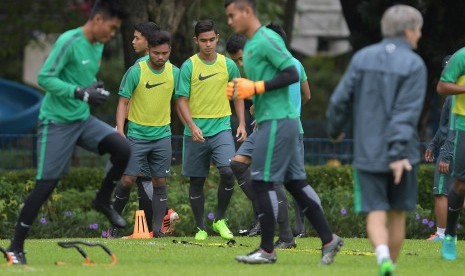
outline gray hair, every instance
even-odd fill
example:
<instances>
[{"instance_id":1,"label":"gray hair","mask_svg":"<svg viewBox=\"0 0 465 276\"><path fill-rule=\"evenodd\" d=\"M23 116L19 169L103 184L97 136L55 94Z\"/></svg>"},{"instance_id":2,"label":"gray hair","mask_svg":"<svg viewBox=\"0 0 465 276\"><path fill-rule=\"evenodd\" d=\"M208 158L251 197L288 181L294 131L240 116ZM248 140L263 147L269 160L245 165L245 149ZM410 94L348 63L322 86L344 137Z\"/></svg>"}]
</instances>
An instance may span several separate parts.
<instances>
[{"instance_id":1,"label":"gray hair","mask_svg":"<svg viewBox=\"0 0 465 276\"><path fill-rule=\"evenodd\" d=\"M423 26L423 18L420 12L416 9L410 6L406 5L402 5L398 4L400 5L395 5L389 8L385 11L381 20L381 29L383 37L400 37L404 36L404 31L407 29L411 29Z\"/></svg>"}]
</instances>

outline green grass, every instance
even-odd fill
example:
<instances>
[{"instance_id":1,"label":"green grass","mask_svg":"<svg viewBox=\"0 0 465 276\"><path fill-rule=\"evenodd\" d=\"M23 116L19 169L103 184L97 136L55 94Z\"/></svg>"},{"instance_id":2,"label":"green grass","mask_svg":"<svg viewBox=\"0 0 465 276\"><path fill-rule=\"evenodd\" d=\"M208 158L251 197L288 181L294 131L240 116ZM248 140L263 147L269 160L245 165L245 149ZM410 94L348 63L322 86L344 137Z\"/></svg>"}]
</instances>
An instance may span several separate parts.
<instances>
[{"instance_id":1,"label":"green grass","mask_svg":"<svg viewBox=\"0 0 465 276\"><path fill-rule=\"evenodd\" d=\"M27 266L0 266L0 275L10 274L53 275L178 275L216 275L220 276L235 275L267 275L377 275L378 272L375 257L367 239L345 239L345 245L336 258L335 263L330 266L323 266L319 264L320 258L320 241L315 238L305 238L297 240L299 246L295 249L278 251L278 260L276 264L268 265L248 265L235 262L234 257L239 254L245 254L256 248L259 242L259 238L240 237L236 238L236 245L229 247L220 237L211 237L203 242L196 242L190 237L170 237L165 239L135 240L126 240L84 239L90 242L101 242L110 248L117 257L118 261L115 266L108 266L104 264L110 262L110 258L100 248L90 247L85 248L92 260L99 264L92 266L83 266L83 257L74 249L63 249L57 245L58 239L26 240ZM406 240L396 270L396 275L463 275L465 268L465 241L458 241L458 259L452 262L444 261L440 258L440 243L421 240ZM8 241L0 239L0 245L4 247L8 246ZM56 261L64 262L64 265L55 265ZM182 240L193 244L180 244Z\"/></svg>"}]
</instances>

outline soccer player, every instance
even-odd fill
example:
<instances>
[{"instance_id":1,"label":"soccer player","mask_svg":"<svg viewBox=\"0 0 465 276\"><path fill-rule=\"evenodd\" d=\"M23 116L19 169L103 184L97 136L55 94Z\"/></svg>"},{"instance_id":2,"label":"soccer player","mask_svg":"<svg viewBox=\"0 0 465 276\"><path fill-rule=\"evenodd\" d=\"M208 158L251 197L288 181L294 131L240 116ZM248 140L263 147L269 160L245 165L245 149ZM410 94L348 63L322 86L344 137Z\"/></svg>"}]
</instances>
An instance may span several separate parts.
<instances>
[{"instance_id":1,"label":"soccer player","mask_svg":"<svg viewBox=\"0 0 465 276\"><path fill-rule=\"evenodd\" d=\"M417 125L423 105L426 89L427 70L422 58L411 50L416 48L421 35L423 20L421 13L415 8L405 5L393 5L385 11L381 20L381 28L384 39L355 53L345 73L333 93L327 110L328 130L330 137L336 141L341 140L343 126L350 121L353 125L354 141L354 159L355 211L367 213L367 234L374 247L379 268L379 275L392 275L405 235L405 226L406 212L416 209L417 193L417 170L420 159Z\"/></svg>"},{"instance_id":2,"label":"soccer player","mask_svg":"<svg viewBox=\"0 0 465 276\"><path fill-rule=\"evenodd\" d=\"M149 48L148 37L155 33L156 31L160 31L160 27L156 23L152 22L142 22L134 25L134 37L132 43L135 53L140 56L136 61L135 64L139 63L140 61L149 59Z\"/></svg>"},{"instance_id":3,"label":"soccer player","mask_svg":"<svg viewBox=\"0 0 465 276\"><path fill-rule=\"evenodd\" d=\"M248 230L243 231L243 235L254 236L260 234L260 226L258 216L258 203L255 199L255 194L251 185L249 168L255 140L255 133L252 133L242 144L231 161L231 167L238 181L239 185L247 196L252 202L255 218L254 222ZM280 183L275 186L278 198L278 216L277 220L279 228L279 238L275 243L275 248L280 248L284 249L297 247L289 225L288 202L283 185ZM301 102L306 103L309 101L311 96L306 74L304 68L297 59L293 58L295 65L298 70L300 79L298 83L292 84L289 88L294 104L300 115ZM245 36L238 34L234 34L228 40L226 46L227 52L236 63L238 67L242 67L242 60L243 50L246 40ZM296 216L296 222L295 229L299 229L295 232L299 234L305 231L303 223L301 219L301 209L294 200L294 205ZM286 41L286 35L283 29L279 25L273 24L268 24L267 27L275 31ZM305 98L301 98L301 90L304 97ZM303 163L303 150L301 151ZM302 134L304 129L301 129Z\"/></svg>"},{"instance_id":4,"label":"soccer player","mask_svg":"<svg viewBox=\"0 0 465 276\"><path fill-rule=\"evenodd\" d=\"M167 208L167 195L166 178L170 175L171 152L171 131L170 127L171 101L174 93L175 81L178 77L179 69L167 61L171 51L171 38L169 33L165 31L157 31L147 37L149 48L149 59L141 61L130 68L122 81L119 93L120 97L116 114L117 130L120 135L128 139L132 152L130 160L121 180L124 187L129 188L134 184L144 163L148 161L152 178L153 190L152 200L153 222L153 237L163 237L164 235L161 231L163 219ZM126 136L123 131L126 115L128 115L128 132ZM131 101L131 107L128 111L129 101Z\"/></svg>"},{"instance_id":5,"label":"soccer player","mask_svg":"<svg viewBox=\"0 0 465 276\"><path fill-rule=\"evenodd\" d=\"M273 184L279 182L284 182L285 187L298 202L305 214L317 231L322 241L322 263L326 265L332 263L336 254L343 245L343 241L330 230L326 218L320 205L315 199L313 190L306 182L306 174L303 162L300 160L299 143L303 142L299 137L299 115L292 102L288 86L299 81L299 75L294 64L292 56L287 49L283 40L277 33L261 25L256 13L256 4L254 0L226 0L225 6L229 24L235 32L244 34L248 39L244 48L243 59L244 71L248 79L238 78L228 84L227 96L242 99L252 97L255 108L254 112L258 129L255 140L261 142L255 144L252 156L251 170L252 186L255 192L258 203L261 228L261 241L260 248L247 255L236 256L237 261L251 264L274 263L277 259L276 253L273 242L275 221L277 216L278 204L277 196Z\"/></svg>"},{"instance_id":6,"label":"soccer player","mask_svg":"<svg viewBox=\"0 0 465 276\"><path fill-rule=\"evenodd\" d=\"M149 230L151 233L153 230L152 219L153 215L152 208L152 187L150 170L146 161L145 161L141 168L141 174L136 181L138 189L139 209L144 210ZM134 64L137 64L141 61L149 59L149 47L147 38L161 28L154 22L142 22L134 25L134 37L132 41L133 48L135 52L139 57ZM129 200L131 188L125 186L119 181L115 189L115 196L113 204L114 209L121 215ZM118 235L118 227L111 226L106 234L106 238L116 238ZM125 121L124 128L125 134L127 131L127 119ZM111 161L107 166L108 170L111 166ZM122 77L126 80L126 75L129 71Z\"/></svg>"},{"instance_id":7,"label":"soccer player","mask_svg":"<svg viewBox=\"0 0 465 276\"><path fill-rule=\"evenodd\" d=\"M448 194L448 199L447 220L444 240L442 246L442 257L447 260L455 260L457 257L456 240L457 242L456 227L462 207L464 203L465 193L465 101L464 97L465 89L465 48L461 48L452 55L442 73L439 81L437 85L437 90L439 94L446 95L455 95L455 101L452 105L452 112L455 116L455 141L453 149L454 155L454 164L453 169L454 183Z\"/></svg>"},{"instance_id":8,"label":"soccer player","mask_svg":"<svg viewBox=\"0 0 465 276\"><path fill-rule=\"evenodd\" d=\"M451 111L452 104L455 100L455 96L447 96L443 106L440 118L440 125L436 133L431 141L428 145L424 157L427 162L434 162L434 153L439 151L439 155L437 159L435 168L433 190L437 231L427 239L431 241L442 241L445 235L445 231L447 219L447 196L449 191L453 184L454 179L450 172L452 158L453 141L455 137L454 125L455 123L455 115ZM442 67L444 68L450 56L443 58Z\"/></svg>"},{"instance_id":9,"label":"soccer player","mask_svg":"<svg viewBox=\"0 0 465 276\"><path fill-rule=\"evenodd\" d=\"M194 42L199 48L199 52L185 61L181 67L176 91L178 107L185 121L183 145L183 152L182 173L190 178L189 197L198 230L195 236L196 240L204 240L208 238L204 218L204 199L203 187L209 172L210 164L212 159L219 171L220 179L217 196L218 200L212 229L226 239L232 239L233 235L227 226L225 218L225 213L233 193L234 183L234 177L229 163L235 152L235 146L230 123L231 110L229 101L224 92L229 81L240 76L239 70L232 60L216 52L216 47L219 37L212 20L201 20L195 26ZM234 104L239 123L236 134L238 143L244 141L247 135L245 129L243 100L235 100Z\"/></svg>"},{"instance_id":10,"label":"soccer player","mask_svg":"<svg viewBox=\"0 0 465 276\"><path fill-rule=\"evenodd\" d=\"M90 115L90 104L95 105L104 104L110 93L104 89L101 83L96 82L96 75L99 69L104 44L115 35L126 15L123 8L118 1L100 0L95 2L87 22L81 27L67 31L59 37L39 73L38 82L46 91L40 110L37 147L38 157L38 166L35 186L25 201L19 215L13 238L8 250L15 264L27 264L23 249L25 239L41 207L51 194L58 183L60 177L68 171L71 156L76 145L102 155L107 153L111 155L110 159L113 164L112 168L108 171L96 196L92 203L94 208L104 214L114 226L121 228L126 227L126 222L112 207L110 198L115 187L114 183L120 179L129 159L130 153L130 148L127 142L110 126Z\"/></svg>"},{"instance_id":11,"label":"soccer player","mask_svg":"<svg viewBox=\"0 0 465 276\"><path fill-rule=\"evenodd\" d=\"M289 87L289 92L291 96L291 100L297 111L300 117L302 103L303 105L309 102L311 98L311 94L305 70L300 61L293 57L293 60L299 75L299 82L291 84ZM287 248L290 246L295 246L295 242L290 242L291 235L287 231L289 228L289 216L286 208L279 208L278 221L280 232L279 240L275 243L275 247L280 248ZM294 198L293 200L295 215L295 221L294 230L295 236L301 237L305 235L304 215L296 200ZM283 185L279 183L274 187L277 193L279 205L283 205L288 206L287 199L285 194ZM305 163L304 159L303 128L300 122L299 129L299 146L301 147L298 151L300 154L299 158L303 164ZM278 33L286 42L287 36L284 30L281 26L271 23L266 26L266 27ZM316 193L314 193L315 199L321 206L321 201Z\"/></svg>"},{"instance_id":12,"label":"soccer player","mask_svg":"<svg viewBox=\"0 0 465 276\"><path fill-rule=\"evenodd\" d=\"M248 136L236 152L230 163L233 172L237 180L239 186L247 197L251 201L254 214L254 221L248 229L239 231L239 234L253 237L260 234L260 223L258 217L258 203L255 199L255 193L251 185L250 172L251 155L255 141L255 134L253 133ZM228 39L226 45L226 50L233 61L234 61L240 70L243 66L243 49L247 39L243 34L233 34ZM253 113L253 108L250 109L251 113Z\"/></svg>"}]
</instances>

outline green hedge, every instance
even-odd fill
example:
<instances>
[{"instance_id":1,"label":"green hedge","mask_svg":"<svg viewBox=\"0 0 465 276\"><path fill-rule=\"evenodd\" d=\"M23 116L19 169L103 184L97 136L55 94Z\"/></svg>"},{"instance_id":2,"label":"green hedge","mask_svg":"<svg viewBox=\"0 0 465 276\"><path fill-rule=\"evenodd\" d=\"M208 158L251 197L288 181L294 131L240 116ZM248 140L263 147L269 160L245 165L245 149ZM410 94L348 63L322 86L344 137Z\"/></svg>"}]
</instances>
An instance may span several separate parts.
<instances>
[{"instance_id":1,"label":"green hedge","mask_svg":"<svg viewBox=\"0 0 465 276\"><path fill-rule=\"evenodd\" d=\"M98 237L108 226L107 220L100 214L91 209L90 204L104 174L103 168L80 168L72 169L69 175L63 178L50 199L40 211L38 219L31 231L30 236L36 238L77 237ZM352 191L352 168L348 166L335 167L321 166L307 166L308 180L320 196L326 215L333 230L341 236L350 237L365 237L365 216L354 214ZM35 170L24 170L22 171L9 171L0 173L0 238L10 238L21 205L34 184ZM407 236L411 238L425 238L436 229L433 221L431 223L433 203L432 191L433 171L433 166L427 165L421 165L419 172L419 198L417 211L409 215ZM180 167L175 165L172 169L172 175L168 182L169 206L176 210L181 217L181 222L176 226L175 236L192 235L195 229L195 225L188 198L188 179L180 175ZM227 213L228 223L231 229L235 234L240 229L246 228L253 220L251 204L237 185ZM216 206L216 189L219 178L217 170L212 166L210 175L205 184L206 201L205 206L206 215L215 210ZM134 191L124 214L129 223L133 226L134 212L138 205L136 192ZM317 235L307 221L306 222L308 235ZM124 234L131 234L132 226L124 230ZM293 221L293 210L291 216Z\"/></svg>"}]
</instances>

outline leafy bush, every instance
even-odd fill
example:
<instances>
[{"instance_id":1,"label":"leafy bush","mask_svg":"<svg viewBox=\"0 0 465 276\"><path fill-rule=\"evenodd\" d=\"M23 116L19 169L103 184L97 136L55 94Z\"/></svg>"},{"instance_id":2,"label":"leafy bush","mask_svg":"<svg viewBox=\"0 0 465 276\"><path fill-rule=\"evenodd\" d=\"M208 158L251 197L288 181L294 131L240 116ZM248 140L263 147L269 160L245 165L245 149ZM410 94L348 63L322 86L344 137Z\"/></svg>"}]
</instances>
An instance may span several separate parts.
<instances>
[{"instance_id":1,"label":"leafy bush","mask_svg":"<svg viewBox=\"0 0 465 276\"><path fill-rule=\"evenodd\" d=\"M108 222L101 214L92 210L90 204L99 186L104 174L103 168L73 168L69 175L63 178L49 200L45 204L40 211L37 220L29 235L36 238L69 237L98 237L108 228ZM319 195L330 225L333 231L344 237L366 237L365 224L366 216L354 213L352 190L352 168L348 166L333 167L325 166L307 166L307 178L309 182ZM24 170L22 171L9 171L0 173L0 238L10 238L20 209L24 200L34 185L35 170ZM421 165L418 173L419 181L419 200L416 212L410 213L407 223L407 237L412 238L424 238L435 231L435 224L433 216L433 198L431 192L433 177L433 166L427 165ZM180 166L173 166L172 175L168 181L169 206L176 210L181 217L181 222L177 225L175 235L182 236L191 235L196 229L188 197L189 183L187 178L180 175ZM253 222L253 214L251 204L240 189L236 186L231 203L226 214L230 228L235 234L240 229L248 227ZM210 225L216 209L217 187L219 180L218 170L212 166L204 188L206 198L205 209L207 225ZM138 206L136 191L131 194L131 199L123 215L131 226L134 222L134 212ZM310 227L306 227L309 235L315 236L316 232ZM132 227L128 227L122 234L132 234ZM464 223L463 215L458 228ZM292 223L294 212L290 210Z\"/></svg>"}]
</instances>

